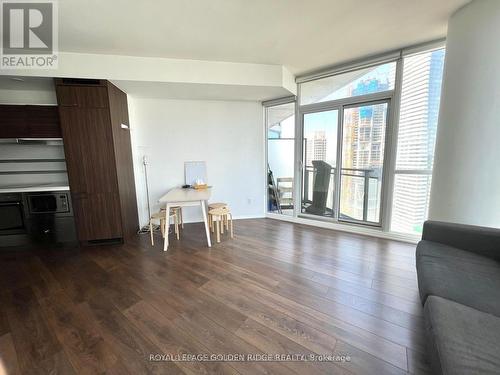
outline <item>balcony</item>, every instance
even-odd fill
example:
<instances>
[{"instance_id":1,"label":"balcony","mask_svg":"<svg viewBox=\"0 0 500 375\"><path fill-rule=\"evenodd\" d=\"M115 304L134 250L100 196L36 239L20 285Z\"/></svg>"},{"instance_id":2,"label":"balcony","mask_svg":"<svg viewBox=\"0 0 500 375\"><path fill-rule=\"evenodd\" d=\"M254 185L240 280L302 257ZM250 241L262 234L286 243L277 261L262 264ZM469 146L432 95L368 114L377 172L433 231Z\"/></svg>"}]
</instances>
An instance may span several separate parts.
<instances>
[{"instance_id":1,"label":"balcony","mask_svg":"<svg viewBox=\"0 0 500 375\"><path fill-rule=\"evenodd\" d=\"M362 168L341 168L340 191L338 199L335 189L335 184L336 168L330 167L327 163L323 163L319 168L311 166L306 166L304 172L302 204L302 212L310 214L328 217L335 217L337 201L339 199L340 209L339 219L345 221L379 223L381 182L382 178L381 173L381 168L362 169Z\"/></svg>"}]
</instances>

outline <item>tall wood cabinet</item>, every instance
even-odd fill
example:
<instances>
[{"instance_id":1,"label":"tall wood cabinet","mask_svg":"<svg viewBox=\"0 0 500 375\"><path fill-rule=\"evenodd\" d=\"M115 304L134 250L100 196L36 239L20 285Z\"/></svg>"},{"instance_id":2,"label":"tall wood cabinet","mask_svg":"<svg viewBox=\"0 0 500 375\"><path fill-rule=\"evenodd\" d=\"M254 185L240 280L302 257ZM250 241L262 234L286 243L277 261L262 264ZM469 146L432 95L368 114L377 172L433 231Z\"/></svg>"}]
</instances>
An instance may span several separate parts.
<instances>
[{"instance_id":1,"label":"tall wood cabinet","mask_svg":"<svg viewBox=\"0 0 500 375\"><path fill-rule=\"evenodd\" d=\"M68 174L78 235L81 242L95 243L126 239L136 233L138 228L138 217L134 179L132 155L126 94L106 80L55 79L60 121L65 151Z\"/></svg>"}]
</instances>

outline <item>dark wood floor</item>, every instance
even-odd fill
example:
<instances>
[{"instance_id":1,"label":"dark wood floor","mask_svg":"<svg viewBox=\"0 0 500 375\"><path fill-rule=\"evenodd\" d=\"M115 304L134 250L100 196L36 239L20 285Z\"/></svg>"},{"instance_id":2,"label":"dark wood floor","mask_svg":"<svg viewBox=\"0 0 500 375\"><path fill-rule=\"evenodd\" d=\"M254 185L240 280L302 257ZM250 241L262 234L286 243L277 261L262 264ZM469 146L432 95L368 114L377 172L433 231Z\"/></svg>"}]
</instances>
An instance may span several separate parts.
<instances>
[{"instance_id":1,"label":"dark wood floor","mask_svg":"<svg viewBox=\"0 0 500 375\"><path fill-rule=\"evenodd\" d=\"M144 373L319 374L355 373L374 374L427 373L422 309L418 299L413 245L332 231L266 219L235 221L235 240L226 239L209 249L205 247L204 232L199 224L186 225L181 241L172 240L168 253L161 251L161 241L152 249L147 234L127 245L77 249L42 249L30 252L0 253L0 373L90 373L137 374ZM351 361L338 363L262 362L155 362L149 360L151 354L260 354L330 354L349 355Z\"/></svg>"}]
</instances>

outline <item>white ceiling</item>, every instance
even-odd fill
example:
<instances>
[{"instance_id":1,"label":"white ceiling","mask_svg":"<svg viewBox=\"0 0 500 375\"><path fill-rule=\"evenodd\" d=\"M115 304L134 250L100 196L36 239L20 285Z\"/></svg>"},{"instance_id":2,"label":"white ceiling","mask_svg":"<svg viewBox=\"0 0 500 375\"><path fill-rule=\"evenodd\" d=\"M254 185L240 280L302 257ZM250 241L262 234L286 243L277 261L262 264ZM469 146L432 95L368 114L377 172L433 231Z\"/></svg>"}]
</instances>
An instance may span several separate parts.
<instances>
[{"instance_id":1,"label":"white ceiling","mask_svg":"<svg viewBox=\"0 0 500 375\"><path fill-rule=\"evenodd\" d=\"M447 20L451 14L469 0L240 0L106 0L65 0L59 2L59 46L61 51L73 52L162 57L285 65L295 74L302 73L355 58L390 50L442 37L446 34Z\"/></svg>"},{"instance_id":2,"label":"white ceiling","mask_svg":"<svg viewBox=\"0 0 500 375\"><path fill-rule=\"evenodd\" d=\"M170 82L153 82L113 80L112 83L128 94L135 97L150 98L176 99L197 100L213 100L236 101L262 101L287 96L291 94L283 87L271 86L255 86L235 85L213 84L186 83Z\"/></svg>"}]
</instances>

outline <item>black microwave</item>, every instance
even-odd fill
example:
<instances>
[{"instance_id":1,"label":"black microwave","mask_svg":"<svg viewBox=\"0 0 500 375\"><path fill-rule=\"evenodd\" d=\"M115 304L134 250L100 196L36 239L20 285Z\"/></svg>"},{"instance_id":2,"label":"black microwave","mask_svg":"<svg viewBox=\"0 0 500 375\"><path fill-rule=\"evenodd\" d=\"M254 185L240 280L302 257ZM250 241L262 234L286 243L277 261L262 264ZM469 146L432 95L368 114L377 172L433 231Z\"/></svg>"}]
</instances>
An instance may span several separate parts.
<instances>
[{"instance_id":1,"label":"black microwave","mask_svg":"<svg viewBox=\"0 0 500 375\"><path fill-rule=\"evenodd\" d=\"M28 207L28 212L31 216L31 214L62 214L70 212L70 198L68 192L53 192L43 193L39 193L29 193L25 194L26 199Z\"/></svg>"}]
</instances>

